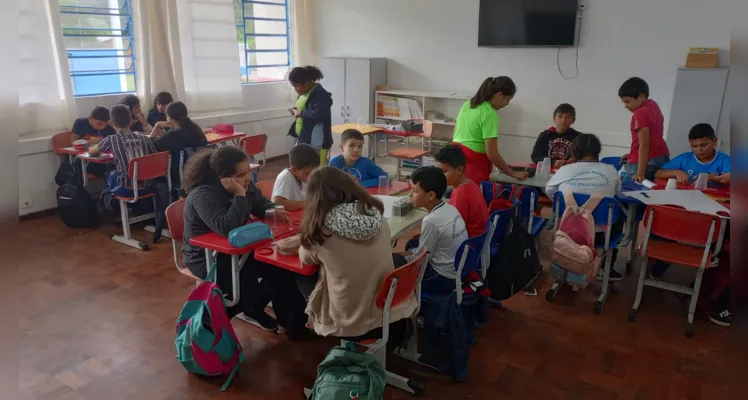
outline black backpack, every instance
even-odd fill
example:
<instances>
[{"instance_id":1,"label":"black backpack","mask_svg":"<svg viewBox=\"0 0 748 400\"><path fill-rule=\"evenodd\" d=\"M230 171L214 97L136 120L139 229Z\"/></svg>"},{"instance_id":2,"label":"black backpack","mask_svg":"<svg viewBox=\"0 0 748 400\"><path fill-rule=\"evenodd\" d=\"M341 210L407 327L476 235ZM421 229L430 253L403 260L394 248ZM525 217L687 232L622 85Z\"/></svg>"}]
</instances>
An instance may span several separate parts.
<instances>
[{"instance_id":1,"label":"black backpack","mask_svg":"<svg viewBox=\"0 0 748 400\"><path fill-rule=\"evenodd\" d=\"M66 185L59 186L57 193L58 210L63 223L67 226L73 228L88 229L97 227L99 224L99 216L96 202L82 185Z\"/></svg>"},{"instance_id":2,"label":"black backpack","mask_svg":"<svg viewBox=\"0 0 748 400\"><path fill-rule=\"evenodd\" d=\"M491 261L487 274L486 281L491 294L490 297L495 300L505 300L528 287L532 284L542 271L534 239L522 225L519 217L515 211L513 216L509 231L501 243L497 255Z\"/></svg>"}]
</instances>

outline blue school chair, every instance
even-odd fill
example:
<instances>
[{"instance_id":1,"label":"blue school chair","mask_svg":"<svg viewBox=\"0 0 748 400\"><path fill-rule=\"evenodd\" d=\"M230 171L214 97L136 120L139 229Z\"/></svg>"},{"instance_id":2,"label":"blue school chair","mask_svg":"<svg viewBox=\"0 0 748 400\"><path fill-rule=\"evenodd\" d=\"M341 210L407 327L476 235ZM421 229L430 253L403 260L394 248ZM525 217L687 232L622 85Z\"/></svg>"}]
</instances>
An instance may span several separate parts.
<instances>
[{"instance_id":1,"label":"blue school chair","mask_svg":"<svg viewBox=\"0 0 748 400\"><path fill-rule=\"evenodd\" d=\"M491 213L488 220L486 230L490 233L487 247L490 263L490 258L495 256L498 252L500 244L506 235L511 221L512 212L516 212L516 207L518 203L515 201L514 206L510 208L502 210L498 210ZM485 279L486 271L482 271Z\"/></svg>"},{"instance_id":2,"label":"blue school chair","mask_svg":"<svg viewBox=\"0 0 748 400\"><path fill-rule=\"evenodd\" d=\"M480 183L484 198L489 206L494 199L503 198L513 202L515 201L519 203L519 214L524 226L531 235L537 238L539 234L548 222L546 218L539 217L535 215L535 211L539 203L539 194L537 189L529 186L513 185L506 185L484 181Z\"/></svg>"},{"instance_id":3,"label":"blue school chair","mask_svg":"<svg viewBox=\"0 0 748 400\"><path fill-rule=\"evenodd\" d=\"M610 157L605 157L600 160L601 163L608 164L614 166L616 170L620 170L620 169L622 165L622 157L618 156L614 156Z\"/></svg>"},{"instance_id":4,"label":"blue school chair","mask_svg":"<svg viewBox=\"0 0 748 400\"><path fill-rule=\"evenodd\" d=\"M618 247L623 237L623 232L618 232L613 234L609 228L618 221L620 210L620 206L617 200L611 197L604 197L593 211L592 216L596 225L606 225L608 228L605 233L605 242L601 245L594 244L596 249L600 249L605 253L602 291L594 306L594 313L600 313L603 305L607 298L610 282L610 272L612 269L612 250ZM566 207L562 191L554 194L553 202L554 218L559 222ZM565 284L565 278L562 276L549 290L546 296L547 301L551 301L560 288ZM590 197L590 195L575 193L573 195L578 205L583 205Z\"/></svg>"}]
</instances>

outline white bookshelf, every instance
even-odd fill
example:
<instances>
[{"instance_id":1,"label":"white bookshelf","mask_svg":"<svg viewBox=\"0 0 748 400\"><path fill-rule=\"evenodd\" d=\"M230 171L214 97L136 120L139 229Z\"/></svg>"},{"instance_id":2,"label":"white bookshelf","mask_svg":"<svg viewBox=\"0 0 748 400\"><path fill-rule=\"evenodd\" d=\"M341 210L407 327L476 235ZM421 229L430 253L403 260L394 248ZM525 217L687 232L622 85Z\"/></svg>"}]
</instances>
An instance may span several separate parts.
<instances>
[{"instance_id":1,"label":"white bookshelf","mask_svg":"<svg viewBox=\"0 0 748 400\"><path fill-rule=\"evenodd\" d=\"M423 114L424 118L432 122L437 125L450 126L454 126L457 115L464 102L472 96L455 92L433 92L397 89L391 89L389 90L379 90L375 91L376 107L375 111L376 119L390 121L403 121L409 119L405 117L384 113L379 105L383 97L387 97L404 98L416 101L419 105Z\"/></svg>"}]
</instances>

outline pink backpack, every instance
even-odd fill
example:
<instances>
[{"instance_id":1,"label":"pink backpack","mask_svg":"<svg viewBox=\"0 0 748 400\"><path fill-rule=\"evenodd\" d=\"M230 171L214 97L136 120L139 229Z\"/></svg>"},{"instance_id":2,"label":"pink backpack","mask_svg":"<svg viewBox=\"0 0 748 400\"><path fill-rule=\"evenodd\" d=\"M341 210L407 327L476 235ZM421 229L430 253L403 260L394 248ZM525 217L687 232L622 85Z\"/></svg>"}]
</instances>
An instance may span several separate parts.
<instances>
[{"instance_id":1,"label":"pink backpack","mask_svg":"<svg viewBox=\"0 0 748 400\"><path fill-rule=\"evenodd\" d=\"M558 229L555 235L552 246L551 262L568 271L580 275L586 275L586 283L576 286L585 288L589 280L595 277L600 265L600 261L594 248L595 234L595 225L592 213L603 198L592 195L584 205L578 206L572 193L564 191L563 194L566 208L559 223Z\"/></svg>"}]
</instances>

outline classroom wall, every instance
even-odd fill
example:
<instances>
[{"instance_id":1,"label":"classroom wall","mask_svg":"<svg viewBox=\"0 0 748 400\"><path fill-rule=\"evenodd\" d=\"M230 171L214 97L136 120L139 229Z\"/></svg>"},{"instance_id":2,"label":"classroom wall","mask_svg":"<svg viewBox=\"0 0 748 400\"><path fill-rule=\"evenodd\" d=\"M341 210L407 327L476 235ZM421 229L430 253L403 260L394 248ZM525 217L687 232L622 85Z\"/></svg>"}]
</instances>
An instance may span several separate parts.
<instances>
[{"instance_id":1,"label":"classroom wall","mask_svg":"<svg viewBox=\"0 0 748 400\"><path fill-rule=\"evenodd\" d=\"M267 156L271 157L286 154L293 145L293 140L286 135L293 120L286 110L291 107L295 99L293 89L285 82L244 85L244 108L230 113L222 113L203 116L193 116L194 121L204 128L219 123L229 123L235 125L236 130L252 134L264 133L268 134ZM42 132L37 134L20 137L19 148L19 214L23 215L57 207L56 200L57 185L53 180L59 164L59 159L52 151L50 132ZM87 116L93 106L100 105L110 106L117 103L121 95L103 96L80 97L75 99L77 116Z\"/></svg>"},{"instance_id":2,"label":"classroom wall","mask_svg":"<svg viewBox=\"0 0 748 400\"><path fill-rule=\"evenodd\" d=\"M318 53L322 56L388 57L388 86L401 89L474 93L487 76L509 75L518 85L518 94L508 107L500 111L501 119L499 143L502 155L511 162L527 161L537 134L552 124L552 111L559 103L568 102L576 106L578 117L575 129L599 135L604 144L603 156L627 153L630 142L629 125L630 113L624 109L616 93L620 84L630 76L640 76L649 82L652 96L660 105L668 122L677 68L683 65L689 47L718 47L723 51L722 66L729 66L729 25L720 22L725 14L718 4L697 0L587 0L588 8L583 17L579 53L579 75L574 79L565 79L558 73L556 48L477 48L479 0L316 0L315 7ZM561 66L566 76L574 76L575 49L561 49ZM734 5L745 0L727 0Z\"/></svg>"}]
</instances>

